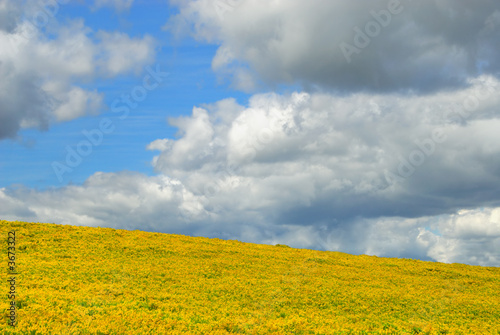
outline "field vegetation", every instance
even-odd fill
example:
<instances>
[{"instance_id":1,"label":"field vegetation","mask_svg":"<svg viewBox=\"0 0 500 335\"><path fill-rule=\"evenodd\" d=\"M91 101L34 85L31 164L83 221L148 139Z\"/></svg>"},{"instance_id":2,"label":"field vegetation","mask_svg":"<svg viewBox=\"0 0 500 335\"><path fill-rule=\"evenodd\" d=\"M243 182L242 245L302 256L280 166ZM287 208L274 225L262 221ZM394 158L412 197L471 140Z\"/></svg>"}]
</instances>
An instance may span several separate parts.
<instances>
[{"instance_id":1,"label":"field vegetation","mask_svg":"<svg viewBox=\"0 0 500 335\"><path fill-rule=\"evenodd\" d=\"M355 256L343 253L290 248L284 245L267 245L244 243L238 241L145 232L49 224L0 221L0 230L6 242L9 231L16 231L17 296L16 301L18 325L14 328L7 324L8 282L3 279L1 289L4 316L0 328L1 334L296 334L500 334L500 268L437 263L406 259L381 258L372 256ZM3 244L2 265L7 269L7 243Z\"/></svg>"}]
</instances>

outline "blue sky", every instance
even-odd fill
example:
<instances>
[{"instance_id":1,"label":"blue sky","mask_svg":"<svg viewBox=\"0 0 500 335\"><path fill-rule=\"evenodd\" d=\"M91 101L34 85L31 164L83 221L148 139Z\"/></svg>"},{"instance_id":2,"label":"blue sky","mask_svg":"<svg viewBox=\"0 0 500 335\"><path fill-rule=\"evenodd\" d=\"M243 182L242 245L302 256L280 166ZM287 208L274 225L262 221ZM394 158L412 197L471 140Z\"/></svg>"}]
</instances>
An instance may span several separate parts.
<instances>
[{"instance_id":1,"label":"blue sky","mask_svg":"<svg viewBox=\"0 0 500 335\"><path fill-rule=\"evenodd\" d=\"M57 13L53 19L62 22L81 18L92 31L106 30L123 32L132 37L153 36L158 44L155 57L157 61L150 66L160 65L161 70L170 73L165 81L134 109L126 120L119 120L115 114L110 111L111 102L140 83L145 73L123 75L116 78L95 81L85 85L105 94L104 102L108 108L104 107L98 117L85 117L51 126L50 130L41 132L33 129L23 129L15 140L4 141L0 142L2 162L1 186L19 184L35 188L42 188L63 186L52 169L51 163L55 161L64 161L67 154L66 145L74 147L85 138L81 133L83 129L91 130L97 127L101 118L110 117L116 126L112 134L107 135L102 144L94 149L92 154L85 158L82 164L69 173L64 174L62 184L73 183L81 183L96 171L110 172L124 170L138 171L150 175L154 172L150 162L155 154L144 150L147 144L158 138L165 137L175 138L177 130L168 124L167 118L191 113L193 106L205 103L211 103L229 96L235 97L243 104L248 95L218 83L215 75L211 70L211 60L217 49L216 46L198 42L191 38L177 40L161 27L176 10L164 1L137 1L127 10L117 12L113 7L104 7L94 11L90 3L70 3L60 5Z\"/></svg>"},{"instance_id":2,"label":"blue sky","mask_svg":"<svg viewBox=\"0 0 500 335\"><path fill-rule=\"evenodd\" d=\"M0 218L5 219L142 230L232 239L256 243L287 244L293 247L490 266L500 266L500 99L497 91L500 86L500 5L493 0L479 4L451 1L378 0L364 3L339 1L181 0L55 0L44 6L36 1L0 0Z\"/></svg>"}]
</instances>

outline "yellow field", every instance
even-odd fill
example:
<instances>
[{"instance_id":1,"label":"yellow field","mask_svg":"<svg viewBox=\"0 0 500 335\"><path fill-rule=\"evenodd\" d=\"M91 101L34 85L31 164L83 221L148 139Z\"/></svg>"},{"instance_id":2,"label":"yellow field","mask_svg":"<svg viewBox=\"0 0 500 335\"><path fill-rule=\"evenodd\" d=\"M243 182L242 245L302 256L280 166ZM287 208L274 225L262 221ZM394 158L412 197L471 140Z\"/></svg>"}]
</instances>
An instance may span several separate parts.
<instances>
[{"instance_id":1,"label":"yellow field","mask_svg":"<svg viewBox=\"0 0 500 335\"><path fill-rule=\"evenodd\" d=\"M1 288L3 316L0 333L11 334L500 334L500 268L493 268L352 255L336 252L327 252L222 240L145 232L32 223L0 221L0 228L6 242L8 231L16 230L17 300L17 328L7 325L8 282L3 279ZM7 243L3 243L2 260L7 280Z\"/></svg>"}]
</instances>

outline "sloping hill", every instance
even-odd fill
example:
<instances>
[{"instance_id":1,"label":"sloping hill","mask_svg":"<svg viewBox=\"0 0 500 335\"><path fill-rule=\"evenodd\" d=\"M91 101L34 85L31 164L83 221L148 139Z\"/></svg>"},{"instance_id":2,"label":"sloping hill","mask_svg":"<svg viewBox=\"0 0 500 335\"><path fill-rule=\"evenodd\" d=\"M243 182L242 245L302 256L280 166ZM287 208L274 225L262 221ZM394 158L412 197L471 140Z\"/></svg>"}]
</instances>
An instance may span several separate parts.
<instances>
[{"instance_id":1,"label":"sloping hill","mask_svg":"<svg viewBox=\"0 0 500 335\"><path fill-rule=\"evenodd\" d=\"M187 236L98 228L0 221L1 234L7 240L9 231L16 231L16 277L15 282L17 327L7 325L9 311L5 310L0 332L7 334L291 334L500 334L500 268L493 268L352 255L336 252L327 252ZM2 306L8 306L9 281L2 280ZM2 253L2 264L7 267L7 243Z\"/></svg>"}]
</instances>

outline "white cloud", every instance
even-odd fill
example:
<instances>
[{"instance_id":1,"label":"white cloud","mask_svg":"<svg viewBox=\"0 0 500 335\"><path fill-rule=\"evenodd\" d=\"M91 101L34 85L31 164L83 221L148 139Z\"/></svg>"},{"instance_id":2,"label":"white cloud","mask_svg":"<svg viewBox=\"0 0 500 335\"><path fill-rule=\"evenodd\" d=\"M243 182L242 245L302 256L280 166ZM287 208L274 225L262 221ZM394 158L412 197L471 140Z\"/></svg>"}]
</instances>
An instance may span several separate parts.
<instances>
[{"instance_id":1,"label":"white cloud","mask_svg":"<svg viewBox=\"0 0 500 335\"><path fill-rule=\"evenodd\" d=\"M30 1L23 6L16 2L3 0L0 4L0 16L5 15L13 18L12 22L0 29L0 72L2 76L0 96L0 139L16 137L19 129L26 127L35 127L46 131L52 122L68 121L86 115L95 115L103 109L103 95L95 90L86 89L82 86L100 77L112 77L129 73L137 73L146 65L154 60L154 41L149 35L142 38L131 38L125 34L116 32L110 33L102 31L94 33L80 20L69 21L63 25L59 23L56 16L52 17L46 28L55 35L50 38L44 35L29 21L21 19L24 12L34 12L42 10Z\"/></svg>"},{"instance_id":2,"label":"white cloud","mask_svg":"<svg viewBox=\"0 0 500 335\"><path fill-rule=\"evenodd\" d=\"M98 62L101 64L103 72L107 72L109 76L115 76L119 74L128 72L132 70L138 73L143 69L144 65L152 62L154 58L154 39L147 35L141 39L138 38L132 39L126 34L117 32L111 33L100 31L97 35L101 45L101 56Z\"/></svg>"},{"instance_id":3,"label":"white cloud","mask_svg":"<svg viewBox=\"0 0 500 335\"><path fill-rule=\"evenodd\" d=\"M430 217L423 217L416 219L386 218L371 220L364 223L365 227L369 232L365 238L365 252L369 254L388 257L414 257L448 263L461 263L488 266L500 266L500 243L499 224L488 219L500 210L499 207L480 210L466 210L469 214L465 218L461 210L453 214ZM462 234L454 233L463 229L463 223L457 222L462 220L471 220L465 224L472 231Z\"/></svg>"},{"instance_id":4,"label":"white cloud","mask_svg":"<svg viewBox=\"0 0 500 335\"><path fill-rule=\"evenodd\" d=\"M149 150L164 151L170 148L171 143L174 142L168 139L158 139L154 141L147 145L146 149Z\"/></svg>"},{"instance_id":5,"label":"white cloud","mask_svg":"<svg viewBox=\"0 0 500 335\"><path fill-rule=\"evenodd\" d=\"M73 87L69 89L59 82L46 82L43 86L44 91L53 98L54 104L55 106L52 114L58 122L74 120L73 119L87 115L94 115L98 114L103 104L103 95L98 93L95 91L92 92L86 91L78 87ZM21 124L22 127L28 127L30 126Z\"/></svg>"},{"instance_id":6,"label":"white cloud","mask_svg":"<svg viewBox=\"0 0 500 335\"><path fill-rule=\"evenodd\" d=\"M166 177L149 177L136 173L102 173L98 172L92 176L81 186L67 186L62 188L44 191L36 191L22 188L12 190L0 189L0 197L16 206L9 205L2 208L2 217L7 219L16 217L27 220L39 220L64 224L114 227L126 229L156 230L163 229L179 229L184 223L184 217L199 218L204 218L203 210L198 204L196 198L177 181ZM18 199L24 199L22 205Z\"/></svg>"}]
</instances>

